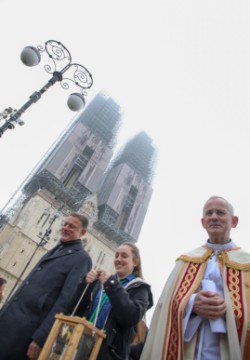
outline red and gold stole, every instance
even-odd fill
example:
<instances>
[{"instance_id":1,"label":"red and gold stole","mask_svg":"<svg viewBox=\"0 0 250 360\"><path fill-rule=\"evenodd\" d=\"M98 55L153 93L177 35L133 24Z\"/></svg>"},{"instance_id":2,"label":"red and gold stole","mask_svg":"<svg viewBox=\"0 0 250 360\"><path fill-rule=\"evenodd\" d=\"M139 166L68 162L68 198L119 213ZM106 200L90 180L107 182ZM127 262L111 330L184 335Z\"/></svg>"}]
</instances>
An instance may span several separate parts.
<instances>
[{"instance_id":1,"label":"red and gold stole","mask_svg":"<svg viewBox=\"0 0 250 360\"><path fill-rule=\"evenodd\" d=\"M183 359L184 350L183 333L182 324L184 309L190 297L198 288L203 277L207 262L212 254L213 250L209 249L201 256L203 257L194 258L184 255L177 260L183 260L183 265L179 277L177 281L175 290L172 294L169 309L167 324L165 333L165 337L163 353L163 359L172 360Z\"/></svg>"},{"instance_id":2,"label":"red and gold stole","mask_svg":"<svg viewBox=\"0 0 250 360\"><path fill-rule=\"evenodd\" d=\"M241 347L242 357L243 360L250 360L250 268L249 264L244 264L236 263L229 260L228 252L222 252L221 255L220 260L226 267L226 282L230 295L232 306L234 313L235 319L239 342Z\"/></svg>"},{"instance_id":3,"label":"red and gold stole","mask_svg":"<svg viewBox=\"0 0 250 360\"><path fill-rule=\"evenodd\" d=\"M178 260L183 260L183 265L176 283L175 289L171 297L164 337L164 346L162 354L162 360L178 360L184 358L184 346L182 325L184 309L190 297L199 287L208 261L214 250L206 248L206 250L201 257L191 257L187 255L183 255ZM242 360L250 360L250 264L244 264L236 263L230 260L227 251L222 251L218 257L221 270L225 275L227 287L229 291L235 318L239 341L241 346L241 350L243 355Z\"/></svg>"}]
</instances>

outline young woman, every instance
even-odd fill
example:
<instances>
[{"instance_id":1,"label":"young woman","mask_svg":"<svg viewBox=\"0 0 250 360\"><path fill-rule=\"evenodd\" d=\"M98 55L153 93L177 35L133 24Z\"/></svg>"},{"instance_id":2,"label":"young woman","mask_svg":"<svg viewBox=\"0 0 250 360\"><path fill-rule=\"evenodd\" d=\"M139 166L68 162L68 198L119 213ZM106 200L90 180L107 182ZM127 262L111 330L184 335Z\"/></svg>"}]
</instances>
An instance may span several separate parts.
<instances>
[{"instance_id":1,"label":"young woman","mask_svg":"<svg viewBox=\"0 0 250 360\"><path fill-rule=\"evenodd\" d=\"M101 295L101 300L97 317L96 328L105 329L107 337L103 342L97 360L127 359L129 355L130 345L136 333L136 326L144 316L146 312L153 304L153 299L150 286L143 280L139 250L133 243L126 242L119 246L116 252L114 263L116 272L113 275L107 271L92 271L88 273L84 281L79 284L77 291L73 298L70 311L72 312L88 283L89 284L81 302L78 306L74 314L83 317L92 322L94 322L100 297Z\"/></svg>"}]
</instances>

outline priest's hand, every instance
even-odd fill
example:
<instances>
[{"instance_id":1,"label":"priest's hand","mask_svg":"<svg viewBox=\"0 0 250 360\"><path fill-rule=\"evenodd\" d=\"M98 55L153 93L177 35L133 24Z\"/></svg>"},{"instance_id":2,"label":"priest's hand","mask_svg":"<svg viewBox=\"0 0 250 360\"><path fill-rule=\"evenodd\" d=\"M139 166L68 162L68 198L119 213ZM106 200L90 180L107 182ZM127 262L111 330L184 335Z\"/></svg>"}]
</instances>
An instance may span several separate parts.
<instances>
[{"instance_id":1,"label":"priest's hand","mask_svg":"<svg viewBox=\"0 0 250 360\"><path fill-rule=\"evenodd\" d=\"M225 299L218 294L219 293L208 291L203 291L205 290L198 292L195 298L193 308L193 313L194 313L202 317L210 320L214 320L224 316L226 312L226 304Z\"/></svg>"}]
</instances>

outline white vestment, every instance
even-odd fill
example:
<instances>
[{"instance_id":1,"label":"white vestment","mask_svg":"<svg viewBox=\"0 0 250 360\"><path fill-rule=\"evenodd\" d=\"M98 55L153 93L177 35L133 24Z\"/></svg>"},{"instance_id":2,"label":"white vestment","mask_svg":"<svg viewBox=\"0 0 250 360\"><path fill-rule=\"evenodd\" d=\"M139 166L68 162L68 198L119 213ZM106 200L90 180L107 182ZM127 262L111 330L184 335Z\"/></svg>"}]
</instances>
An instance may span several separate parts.
<instances>
[{"instance_id":1,"label":"white vestment","mask_svg":"<svg viewBox=\"0 0 250 360\"><path fill-rule=\"evenodd\" d=\"M140 360L186 360L190 359L215 360L250 360L250 255L231 243L223 245L222 249L218 249L213 245L207 244L179 257L173 270L168 279L156 306L151 322L149 331ZM219 333L211 332L211 322L192 315L192 307L195 295L202 287L202 280L211 280L215 285L217 290L225 299L227 308L226 315L226 321L220 318L221 324L217 325L216 329L221 328Z\"/></svg>"}]
</instances>

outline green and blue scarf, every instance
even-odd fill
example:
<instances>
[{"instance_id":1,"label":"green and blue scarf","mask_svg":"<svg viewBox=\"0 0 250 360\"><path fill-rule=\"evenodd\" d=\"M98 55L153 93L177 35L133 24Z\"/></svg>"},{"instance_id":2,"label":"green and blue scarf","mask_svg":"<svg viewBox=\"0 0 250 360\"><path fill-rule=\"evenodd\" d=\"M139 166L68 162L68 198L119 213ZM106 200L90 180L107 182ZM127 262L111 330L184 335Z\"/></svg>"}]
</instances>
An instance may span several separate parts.
<instances>
[{"instance_id":1,"label":"green and blue scarf","mask_svg":"<svg viewBox=\"0 0 250 360\"><path fill-rule=\"evenodd\" d=\"M88 320L89 321L93 323L94 323L96 316L97 309L99 301L101 295L102 293L102 297L99 309L99 314L97 319L96 326L97 328L101 329L104 327L107 316L109 311L111 307L111 304L109 299L108 296L105 291L101 288L98 292L95 298L92 312ZM132 280L137 277L133 274L131 274L126 277L118 281L121 283L123 287L125 286ZM117 275L113 275L116 277L117 279Z\"/></svg>"}]
</instances>

